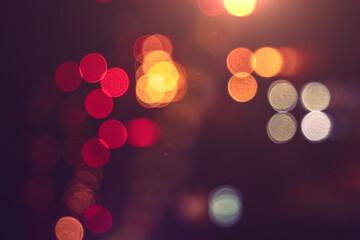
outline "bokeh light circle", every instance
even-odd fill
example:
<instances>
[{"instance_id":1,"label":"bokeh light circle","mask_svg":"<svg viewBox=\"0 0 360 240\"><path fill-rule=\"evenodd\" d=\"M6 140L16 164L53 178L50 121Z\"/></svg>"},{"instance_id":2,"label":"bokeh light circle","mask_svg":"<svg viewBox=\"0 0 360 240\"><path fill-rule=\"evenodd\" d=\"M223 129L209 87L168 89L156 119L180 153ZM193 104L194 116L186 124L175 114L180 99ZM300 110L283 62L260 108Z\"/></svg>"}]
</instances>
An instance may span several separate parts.
<instances>
[{"instance_id":1,"label":"bokeh light circle","mask_svg":"<svg viewBox=\"0 0 360 240\"><path fill-rule=\"evenodd\" d=\"M99 167L104 165L109 161L110 155L110 151L105 142L97 138L91 138L83 144L82 151L82 155L83 159L89 166L94 167Z\"/></svg>"},{"instance_id":2,"label":"bokeh light circle","mask_svg":"<svg viewBox=\"0 0 360 240\"><path fill-rule=\"evenodd\" d=\"M231 15L239 17L244 17L249 15L253 13L255 9L257 4L257 0L223 0L224 6L225 8Z\"/></svg>"},{"instance_id":3,"label":"bokeh light circle","mask_svg":"<svg viewBox=\"0 0 360 240\"><path fill-rule=\"evenodd\" d=\"M298 99L298 95L296 90L294 86L289 82L285 80L278 80L273 83L269 88L268 93L268 99L270 104L273 108L275 110L280 112L285 111L291 111L296 105Z\"/></svg>"},{"instance_id":4,"label":"bokeh light circle","mask_svg":"<svg viewBox=\"0 0 360 240\"><path fill-rule=\"evenodd\" d=\"M61 217L57 222L55 226L55 234L57 239L60 240L82 240L83 238L84 232L82 224L76 219L72 217Z\"/></svg>"},{"instance_id":5,"label":"bokeh light circle","mask_svg":"<svg viewBox=\"0 0 360 240\"><path fill-rule=\"evenodd\" d=\"M281 72L283 64L283 58L281 54L277 49L269 47L264 47L255 51L256 64L255 71L259 76L269 78L275 76Z\"/></svg>"},{"instance_id":6,"label":"bokeh light circle","mask_svg":"<svg viewBox=\"0 0 360 240\"><path fill-rule=\"evenodd\" d=\"M329 136L331 132L332 128L332 123L329 117L326 113L315 111L307 114L303 119L301 125L301 129L303 134L306 138L307 139L312 142L321 142L327 139Z\"/></svg>"},{"instance_id":7,"label":"bokeh light circle","mask_svg":"<svg viewBox=\"0 0 360 240\"><path fill-rule=\"evenodd\" d=\"M73 91L79 87L82 81L79 69L79 67L76 63L72 62L67 62L62 64L57 68L57 69L55 73L55 81L57 86L62 90L68 92Z\"/></svg>"},{"instance_id":8,"label":"bokeh light circle","mask_svg":"<svg viewBox=\"0 0 360 240\"><path fill-rule=\"evenodd\" d=\"M104 118L108 116L111 112L113 108L113 102L112 98L107 95L100 89L95 89L97 90L94 90L88 94L85 100L85 107L88 114L95 118Z\"/></svg>"},{"instance_id":9,"label":"bokeh light circle","mask_svg":"<svg viewBox=\"0 0 360 240\"><path fill-rule=\"evenodd\" d=\"M237 76L245 76L249 75L254 71L256 64L256 59L252 51L246 48L236 48L229 53L227 57L227 66L229 71L233 74Z\"/></svg>"},{"instance_id":10,"label":"bokeh light circle","mask_svg":"<svg viewBox=\"0 0 360 240\"><path fill-rule=\"evenodd\" d=\"M128 139L128 143L133 146L136 147L148 147L153 145L158 141L160 134L160 129L157 123L154 121L150 119L146 118L137 118L132 120L127 123Z\"/></svg>"},{"instance_id":11,"label":"bokeh light circle","mask_svg":"<svg viewBox=\"0 0 360 240\"><path fill-rule=\"evenodd\" d=\"M295 118L289 113L277 113L268 121L267 128L267 133L271 141L278 144L282 144L287 142L291 140L294 136L296 132L297 128L297 123Z\"/></svg>"},{"instance_id":12,"label":"bokeh light circle","mask_svg":"<svg viewBox=\"0 0 360 240\"><path fill-rule=\"evenodd\" d=\"M301 96L302 103L305 108L310 111L321 111L326 109L330 103L331 97L330 91L328 89L325 85L318 82L313 82L309 83L304 87L302 91Z\"/></svg>"},{"instance_id":13,"label":"bokeh light circle","mask_svg":"<svg viewBox=\"0 0 360 240\"><path fill-rule=\"evenodd\" d=\"M85 225L90 232L95 233L103 233L107 231L111 228L112 224L112 217L109 211L105 208L101 206L91 206L85 211L84 215L84 219Z\"/></svg>"},{"instance_id":14,"label":"bokeh light circle","mask_svg":"<svg viewBox=\"0 0 360 240\"><path fill-rule=\"evenodd\" d=\"M220 227L230 227L236 224L240 219L242 215L243 211L243 207L242 198L239 190L232 186L221 186L214 189L209 195L209 216L212 223Z\"/></svg>"},{"instance_id":15,"label":"bokeh light circle","mask_svg":"<svg viewBox=\"0 0 360 240\"><path fill-rule=\"evenodd\" d=\"M127 74L123 69L115 67L108 70L105 76L101 81L101 87L105 94L106 93L108 96L113 97L119 97L123 95L128 89L129 85L129 78Z\"/></svg>"},{"instance_id":16,"label":"bokeh light circle","mask_svg":"<svg viewBox=\"0 0 360 240\"><path fill-rule=\"evenodd\" d=\"M79 67L80 71L80 73L83 79L91 83L97 82L101 80L106 74L107 68L107 63L105 59L101 54L95 53L91 53L87 55L81 60Z\"/></svg>"},{"instance_id":17,"label":"bokeh light circle","mask_svg":"<svg viewBox=\"0 0 360 240\"><path fill-rule=\"evenodd\" d=\"M98 132L99 138L100 139L105 142L107 146L111 149L115 149L121 147L125 143L127 136L127 132L125 126L120 122L116 120L112 119L103 123L100 127Z\"/></svg>"},{"instance_id":18,"label":"bokeh light circle","mask_svg":"<svg viewBox=\"0 0 360 240\"><path fill-rule=\"evenodd\" d=\"M235 100L239 102L246 102L251 100L256 94L258 86L256 81L253 76L249 75L244 77L239 77L235 76L231 77L228 83L228 91L231 97Z\"/></svg>"}]
</instances>

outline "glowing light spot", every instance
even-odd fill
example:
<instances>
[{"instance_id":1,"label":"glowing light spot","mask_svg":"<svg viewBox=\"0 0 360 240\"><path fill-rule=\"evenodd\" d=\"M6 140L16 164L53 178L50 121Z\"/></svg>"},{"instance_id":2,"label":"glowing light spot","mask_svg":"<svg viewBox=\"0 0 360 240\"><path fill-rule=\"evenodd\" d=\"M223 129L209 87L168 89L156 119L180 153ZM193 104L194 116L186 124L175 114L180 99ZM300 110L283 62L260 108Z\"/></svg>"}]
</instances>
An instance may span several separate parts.
<instances>
[{"instance_id":1,"label":"glowing light spot","mask_svg":"<svg viewBox=\"0 0 360 240\"><path fill-rule=\"evenodd\" d=\"M268 99L270 104L274 109L275 110L280 112L285 111L285 112L290 111L295 107L298 99L298 95L296 90L294 86L289 82L285 80L278 80L273 83L269 88L268 93Z\"/></svg>"},{"instance_id":2,"label":"glowing light spot","mask_svg":"<svg viewBox=\"0 0 360 240\"><path fill-rule=\"evenodd\" d=\"M226 10L232 15L239 17L244 17L249 15L253 13L256 7L257 3L257 1L255 0L224 0L223 2Z\"/></svg>"},{"instance_id":3,"label":"glowing light spot","mask_svg":"<svg viewBox=\"0 0 360 240\"><path fill-rule=\"evenodd\" d=\"M145 54L143 62L145 64L154 63L162 61L170 61L172 60L170 54L164 51L160 50L155 50L157 51L152 51Z\"/></svg>"},{"instance_id":4,"label":"glowing light spot","mask_svg":"<svg viewBox=\"0 0 360 240\"><path fill-rule=\"evenodd\" d=\"M327 114L320 112L314 111L316 112L311 112L306 115L305 116L302 121L301 126L302 132L303 134L309 141L314 142L321 142L327 139L327 138L330 134L331 133L332 125L331 121Z\"/></svg>"},{"instance_id":5,"label":"glowing light spot","mask_svg":"<svg viewBox=\"0 0 360 240\"><path fill-rule=\"evenodd\" d=\"M147 37L149 37L149 35L146 35L142 36L135 41L133 47L133 54L135 58L138 62L142 62L143 54L142 50L142 46Z\"/></svg>"},{"instance_id":6,"label":"glowing light spot","mask_svg":"<svg viewBox=\"0 0 360 240\"><path fill-rule=\"evenodd\" d=\"M95 118L104 118L108 116L111 112L113 108L113 102L112 98L107 95L100 89L95 89L97 90L94 90L88 94L85 100L85 107L88 114Z\"/></svg>"},{"instance_id":7,"label":"glowing light spot","mask_svg":"<svg viewBox=\"0 0 360 240\"><path fill-rule=\"evenodd\" d=\"M60 240L82 240L83 238L84 232L82 224L76 219L72 217L61 217L57 222L55 226L55 234L57 239Z\"/></svg>"},{"instance_id":8,"label":"glowing light spot","mask_svg":"<svg viewBox=\"0 0 360 240\"><path fill-rule=\"evenodd\" d=\"M197 3L200 10L205 14L209 16L215 16L220 14L224 12L225 9L222 0L197 0Z\"/></svg>"},{"instance_id":9,"label":"glowing light spot","mask_svg":"<svg viewBox=\"0 0 360 240\"><path fill-rule=\"evenodd\" d=\"M212 191L209 196L209 216L212 223L220 227L230 227L236 224L240 219L242 215L243 211L243 206L241 196L239 191L235 187L229 186L220 186Z\"/></svg>"},{"instance_id":10,"label":"glowing light spot","mask_svg":"<svg viewBox=\"0 0 360 240\"><path fill-rule=\"evenodd\" d=\"M235 76L231 77L228 83L228 91L231 97L236 101L241 102L245 102L249 101L256 95L257 89L257 83L253 76L249 75L245 77L239 77Z\"/></svg>"},{"instance_id":11,"label":"glowing light spot","mask_svg":"<svg viewBox=\"0 0 360 240\"><path fill-rule=\"evenodd\" d=\"M106 93L108 96L113 97L119 97L123 95L127 90L129 86L129 79L127 74L123 69L119 68L112 68L107 71L107 72L106 76L101 80L101 87L105 94Z\"/></svg>"},{"instance_id":12,"label":"glowing light spot","mask_svg":"<svg viewBox=\"0 0 360 240\"><path fill-rule=\"evenodd\" d=\"M91 83L97 82L101 80L106 74L107 68L107 63L105 59L101 54L96 53L92 53L87 55L81 60L79 67L80 71L80 73L83 79Z\"/></svg>"},{"instance_id":13,"label":"glowing light spot","mask_svg":"<svg viewBox=\"0 0 360 240\"><path fill-rule=\"evenodd\" d=\"M105 122L100 126L98 134L100 139L104 141L110 149L115 149L121 147L125 143L127 136L127 134L125 126L120 122L116 120L112 119Z\"/></svg>"},{"instance_id":14,"label":"glowing light spot","mask_svg":"<svg viewBox=\"0 0 360 240\"><path fill-rule=\"evenodd\" d=\"M154 121L150 119L144 118L137 118L132 120L127 123L128 139L129 144L135 147L148 147L153 145L158 141L160 134L160 129L157 123Z\"/></svg>"},{"instance_id":15,"label":"glowing light spot","mask_svg":"<svg viewBox=\"0 0 360 240\"><path fill-rule=\"evenodd\" d=\"M79 215L83 215L86 209L93 204L94 200L93 195L90 193L86 191L77 191L70 195L70 196L68 199L67 203L70 210L72 210L75 214Z\"/></svg>"},{"instance_id":16,"label":"glowing light spot","mask_svg":"<svg viewBox=\"0 0 360 240\"><path fill-rule=\"evenodd\" d=\"M200 224L204 222L207 217L208 210L207 195L201 192L196 192L192 193L188 193L180 197L177 208L178 214L180 218L180 220L186 224Z\"/></svg>"},{"instance_id":17,"label":"glowing light spot","mask_svg":"<svg viewBox=\"0 0 360 240\"><path fill-rule=\"evenodd\" d=\"M256 50L254 54L256 59L256 66L255 71L259 76L269 78L275 76L281 72L283 64L283 59L281 53L277 50L273 48L268 47L264 47L257 50Z\"/></svg>"},{"instance_id":18,"label":"glowing light spot","mask_svg":"<svg viewBox=\"0 0 360 240\"><path fill-rule=\"evenodd\" d=\"M79 87L82 81L81 76L79 71L79 67L76 63L72 62L68 62L61 64L57 69L55 73L55 81L57 86L64 91L68 92L73 91Z\"/></svg>"},{"instance_id":19,"label":"glowing light spot","mask_svg":"<svg viewBox=\"0 0 360 240\"><path fill-rule=\"evenodd\" d=\"M237 76L245 76L249 75L254 71L256 64L256 59L253 53L249 49L245 48L236 48L229 53L227 57L227 66L230 72L233 74Z\"/></svg>"},{"instance_id":20,"label":"glowing light spot","mask_svg":"<svg viewBox=\"0 0 360 240\"><path fill-rule=\"evenodd\" d=\"M96 138L92 138L90 139L84 143L82 150L82 156L84 161L90 166L95 167L99 167L105 165L109 160L110 156L110 152L109 148L105 147L106 143Z\"/></svg>"},{"instance_id":21,"label":"glowing light spot","mask_svg":"<svg viewBox=\"0 0 360 240\"><path fill-rule=\"evenodd\" d=\"M320 111L325 110L328 106L330 102L331 98L331 94L326 86L318 82L313 82L307 84L302 91L301 96L302 103L305 108L310 111Z\"/></svg>"},{"instance_id":22,"label":"glowing light spot","mask_svg":"<svg viewBox=\"0 0 360 240\"><path fill-rule=\"evenodd\" d=\"M172 44L168 37L165 36L160 34L155 34L157 35L152 35L145 38L142 44L142 52L145 54L153 51L160 50L166 52L170 55L172 54L173 48Z\"/></svg>"},{"instance_id":23,"label":"glowing light spot","mask_svg":"<svg viewBox=\"0 0 360 240\"><path fill-rule=\"evenodd\" d=\"M280 53L283 58L283 62L281 71L279 74L286 77L291 76L293 76L298 75L302 66L302 61L301 56L298 50L294 48L290 47L281 47L277 49Z\"/></svg>"},{"instance_id":24,"label":"glowing light spot","mask_svg":"<svg viewBox=\"0 0 360 240\"><path fill-rule=\"evenodd\" d=\"M93 232L94 233L103 233L107 231L111 228L112 224L112 217L109 211L105 208L101 206L90 206L85 212L84 217L85 225L89 231Z\"/></svg>"},{"instance_id":25,"label":"glowing light spot","mask_svg":"<svg viewBox=\"0 0 360 240\"><path fill-rule=\"evenodd\" d=\"M277 113L270 119L267 125L267 133L269 137L274 143L281 144L285 143L291 140L294 136L296 132L297 128L297 123L294 117L289 113Z\"/></svg>"}]
</instances>

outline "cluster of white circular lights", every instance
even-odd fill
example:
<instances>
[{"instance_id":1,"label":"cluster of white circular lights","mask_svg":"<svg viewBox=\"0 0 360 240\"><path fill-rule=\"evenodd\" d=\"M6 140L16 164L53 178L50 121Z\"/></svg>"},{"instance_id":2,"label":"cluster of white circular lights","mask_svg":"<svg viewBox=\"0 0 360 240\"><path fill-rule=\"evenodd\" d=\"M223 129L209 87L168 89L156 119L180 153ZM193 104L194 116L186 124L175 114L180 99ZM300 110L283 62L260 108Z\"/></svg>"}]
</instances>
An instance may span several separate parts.
<instances>
[{"instance_id":1,"label":"cluster of white circular lights","mask_svg":"<svg viewBox=\"0 0 360 240\"><path fill-rule=\"evenodd\" d=\"M331 94L326 86L318 82L311 82L304 87L302 91L301 98L304 108L310 111L303 119L301 125L302 133L309 141L314 142L321 142L327 139L331 132L332 124L329 116L325 113L323 111L329 106L331 98Z\"/></svg>"},{"instance_id":2,"label":"cluster of white circular lights","mask_svg":"<svg viewBox=\"0 0 360 240\"><path fill-rule=\"evenodd\" d=\"M296 90L294 86L289 82L285 80L278 80L273 83L269 88L268 93L268 99L270 104L277 113L268 121L267 128L267 132L270 139L274 142L279 144L288 142L293 138L296 132L297 128L297 123L294 117L289 111L293 110L297 103L298 99L298 95Z\"/></svg>"},{"instance_id":3,"label":"cluster of white circular lights","mask_svg":"<svg viewBox=\"0 0 360 240\"><path fill-rule=\"evenodd\" d=\"M243 213L243 209L242 196L239 190L235 186L223 185L225 186L220 186L211 191L209 195L209 217L212 223L217 226L227 228L225 227L230 227L235 225L240 219Z\"/></svg>"},{"instance_id":4,"label":"cluster of white circular lights","mask_svg":"<svg viewBox=\"0 0 360 240\"><path fill-rule=\"evenodd\" d=\"M270 104L277 113L268 121L267 128L267 134L272 141L278 144L289 142L295 135L297 128L297 123L295 118L289 111L293 110L297 103L298 99L298 95L294 86L289 82L285 80L277 80L269 87L268 94L268 99ZM325 140L329 135L331 131L331 121L328 115L322 111L326 109L330 102L331 95L327 87L321 83L315 82L311 82L304 87L301 93L301 100L302 104L306 110L310 111L310 113L306 114L301 123L301 130L306 139L312 142L320 142Z\"/></svg>"}]
</instances>

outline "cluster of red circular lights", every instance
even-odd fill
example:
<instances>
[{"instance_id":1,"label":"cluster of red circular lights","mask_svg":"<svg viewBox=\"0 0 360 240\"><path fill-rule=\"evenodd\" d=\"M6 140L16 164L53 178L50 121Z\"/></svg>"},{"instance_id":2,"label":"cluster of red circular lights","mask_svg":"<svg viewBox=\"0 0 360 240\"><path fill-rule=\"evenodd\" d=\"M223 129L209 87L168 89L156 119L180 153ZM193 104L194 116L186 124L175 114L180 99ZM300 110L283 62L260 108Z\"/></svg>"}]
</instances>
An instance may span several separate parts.
<instances>
[{"instance_id":1,"label":"cluster of red circular lights","mask_svg":"<svg viewBox=\"0 0 360 240\"><path fill-rule=\"evenodd\" d=\"M273 47L264 47L257 49L254 53L250 50L243 47L239 47L230 52L227 57L227 69L233 74L228 83L228 91L230 95L235 101L242 102L250 101L256 95L258 84L252 74L254 72L259 76L265 78L270 78L278 75L285 76L293 76L298 73L301 65L301 58L299 53L295 48L289 47L271 48Z\"/></svg>"},{"instance_id":2,"label":"cluster of red circular lights","mask_svg":"<svg viewBox=\"0 0 360 240\"><path fill-rule=\"evenodd\" d=\"M251 15L256 9L258 4L258 0L197 0L197 3L200 10L205 14L209 16L216 16L225 13L238 17L245 17Z\"/></svg>"},{"instance_id":3,"label":"cluster of red circular lights","mask_svg":"<svg viewBox=\"0 0 360 240\"><path fill-rule=\"evenodd\" d=\"M160 134L160 130L156 122L150 119L144 118L137 118L128 122L127 126L128 131L122 123L114 119L106 120L100 127L98 131L98 138L91 138L81 145L81 156L84 162L76 166L76 170L72 180L70 186L66 192L64 200L66 205L73 215L84 217L84 223L88 230L94 233L102 233L108 231L112 224L112 217L109 211L105 208L96 204L95 198L101 183L102 173L100 167L104 166L109 160L110 156L110 149L115 149L123 146L129 133L128 141L130 145L137 147L147 147L156 143ZM116 68L107 69L107 63L104 57L97 53L92 53L85 56L81 61L79 66L73 62L68 62L60 65L57 69L55 75L55 81L57 86L61 89L67 92L76 90L80 85L83 79L90 83L100 82L101 89L96 89L89 93L85 99L85 108L88 114L93 117L99 119L107 117L111 113L113 106L113 98L122 96L127 91L129 84L129 79L125 71L120 68ZM58 239L82 239L84 231L81 223L75 218L66 216L59 219L55 228L55 234ZM68 141L66 146L70 153L77 152L78 141ZM78 116L70 117L72 122L82 121L84 117ZM70 111L67 115L74 113L74 111ZM69 159L78 157L75 155Z\"/></svg>"},{"instance_id":4,"label":"cluster of red circular lights","mask_svg":"<svg viewBox=\"0 0 360 240\"><path fill-rule=\"evenodd\" d=\"M136 97L138 101L143 107L150 108L162 108L173 102L175 102L181 99L185 96L187 89L186 76L186 72L183 66L179 63L173 60L172 56L173 46L170 40L166 36L159 34L153 35L143 36L136 40L134 44L133 52L136 60L135 64L136 72Z\"/></svg>"}]
</instances>

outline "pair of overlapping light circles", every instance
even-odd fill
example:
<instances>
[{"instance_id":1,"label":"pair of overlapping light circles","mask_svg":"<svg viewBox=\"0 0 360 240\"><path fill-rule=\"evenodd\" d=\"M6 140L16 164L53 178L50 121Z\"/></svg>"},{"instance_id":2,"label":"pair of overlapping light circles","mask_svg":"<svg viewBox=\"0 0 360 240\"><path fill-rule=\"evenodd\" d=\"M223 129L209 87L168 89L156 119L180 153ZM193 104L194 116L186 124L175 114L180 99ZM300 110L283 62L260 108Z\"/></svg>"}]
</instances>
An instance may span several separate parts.
<instances>
[{"instance_id":1,"label":"pair of overlapping light circles","mask_svg":"<svg viewBox=\"0 0 360 240\"><path fill-rule=\"evenodd\" d=\"M258 86L256 80L251 74L254 70L256 65L256 60L254 55L250 49L244 48L236 48L229 53L227 57L227 68L233 75L228 82L228 92L231 97L236 101L241 102L246 102L251 100L256 94Z\"/></svg>"},{"instance_id":2,"label":"pair of overlapping light circles","mask_svg":"<svg viewBox=\"0 0 360 240\"><path fill-rule=\"evenodd\" d=\"M289 82L285 80L278 80L271 84L268 90L268 100L273 109L278 112L268 121L267 128L267 133L269 137L273 142L278 144L285 143L291 140L294 136L296 132L297 128L297 123L295 119L292 114L288 113L289 111L293 110L297 103L298 99L298 95L296 90L294 86Z\"/></svg>"},{"instance_id":3,"label":"pair of overlapping light circles","mask_svg":"<svg viewBox=\"0 0 360 240\"><path fill-rule=\"evenodd\" d=\"M95 204L95 196L97 192L100 187L102 179L102 171L100 168L96 168L89 166L85 163L80 163L76 168L75 173L64 196L64 201L71 213L78 216L82 216L87 208Z\"/></svg>"},{"instance_id":4,"label":"pair of overlapping light circles","mask_svg":"<svg viewBox=\"0 0 360 240\"><path fill-rule=\"evenodd\" d=\"M100 167L105 165L109 161L110 157L110 149L115 149L119 148L124 145L127 137L127 132L125 126L117 120L111 119L102 124L99 129L98 134L98 138L92 138L85 142L82 149L82 155L83 159L89 166L96 167Z\"/></svg>"},{"instance_id":5,"label":"pair of overlapping light circles","mask_svg":"<svg viewBox=\"0 0 360 240\"><path fill-rule=\"evenodd\" d=\"M179 100L185 95L187 90L186 77L186 72L183 66L179 63L174 61L171 55L173 50L173 47L171 42L166 36L158 34L159 35L144 36L140 38L135 42L133 51L137 62L143 63L136 69L136 96L139 103L146 108L159 108L164 107L171 103Z\"/></svg>"},{"instance_id":6,"label":"pair of overlapping light circles","mask_svg":"<svg viewBox=\"0 0 360 240\"><path fill-rule=\"evenodd\" d=\"M217 226L222 227L230 227L236 224L240 219L243 213L243 207L242 196L240 192L237 188L233 186L229 186L225 185L226 186L221 186L214 189L209 195L209 215L211 222Z\"/></svg>"},{"instance_id":7,"label":"pair of overlapping light circles","mask_svg":"<svg viewBox=\"0 0 360 240\"><path fill-rule=\"evenodd\" d=\"M256 66L254 70L257 75L264 78L269 78L277 76L283 76L285 77L294 76L298 74L300 70L301 66L301 56L298 50L292 47L280 47L276 48L270 47L261 47L254 52L255 57L256 61Z\"/></svg>"},{"instance_id":8,"label":"pair of overlapping light circles","mask_svg":"<svg viewBox=\"0 0 360 240\"><path fill-rule=\"evenodd\" d=\"M306 114L302 121L301 126L302 132L306 139L307 139L311 142L321 142L327 139L331 133L332 127L332 123L330 117L325 113L321 111L326 110L330 103L331 99L331 95L329 90L324 84L317 82L311 82L306 85L303 89L301 95L301 99L303 107L310 112Z\"/></svg>"},{"instance_id":9,"label":"pair of overlapping light circles","mask_svg":"<svg viewBox=\"0 0 360 240\"><path fill-rule=\"evenodd\" d=\"M205 14L209 16L216 16L221 14L227 11L230 15L238 17L244 17L250 15L255 11L257 4L257 0L197 0L197 3L200 10Z\"/></svg>"}]
</instances>

